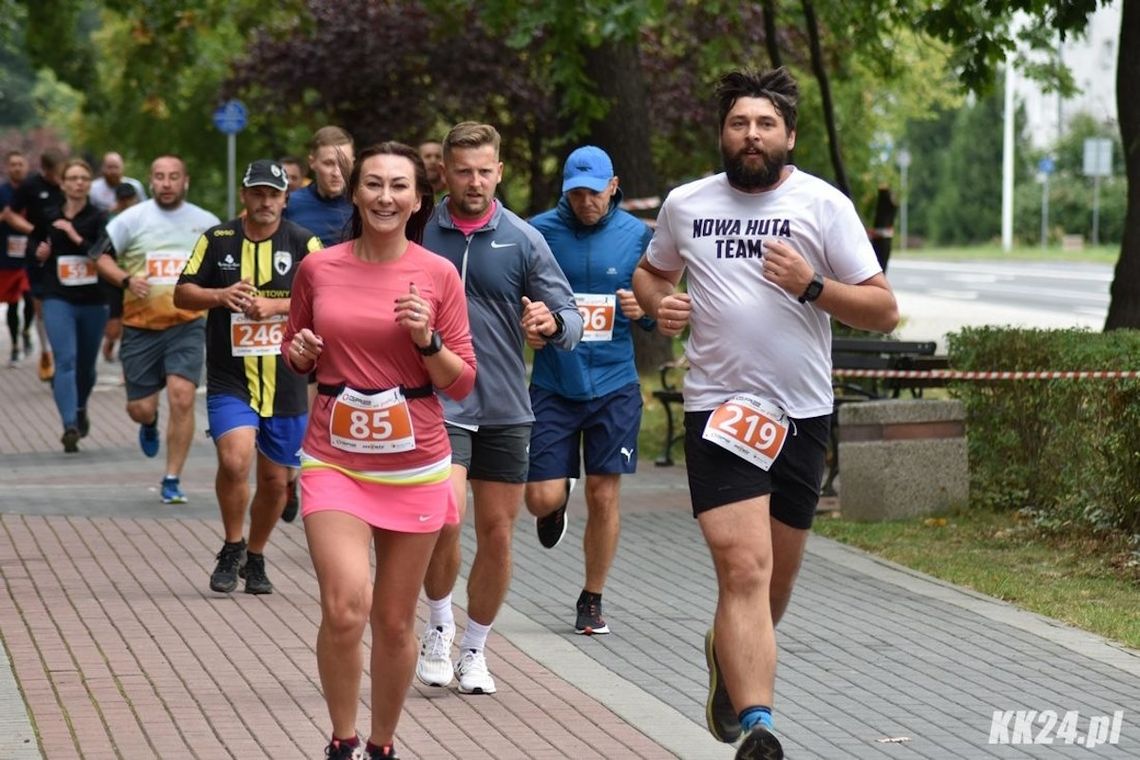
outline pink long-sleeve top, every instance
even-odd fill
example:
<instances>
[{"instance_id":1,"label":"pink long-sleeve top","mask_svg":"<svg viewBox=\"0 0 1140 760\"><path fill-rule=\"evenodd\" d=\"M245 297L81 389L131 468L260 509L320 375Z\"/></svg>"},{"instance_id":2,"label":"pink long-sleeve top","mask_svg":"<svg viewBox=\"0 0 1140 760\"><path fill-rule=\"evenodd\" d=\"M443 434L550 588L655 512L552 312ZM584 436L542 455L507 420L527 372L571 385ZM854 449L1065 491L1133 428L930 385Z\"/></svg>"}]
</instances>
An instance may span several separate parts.
<instances>
[{"instance_id":1,"label":"pink long-sleeve top","mask_svg":"<svg viewBox=\"0 0 1140 760\"><path fill-rule=\"evenodd\" d=\"M288 321L282 344L284 361L296 372L288 347L295 333L307 327L322 339L324 348L314 368L318 382L327 385L344 384L359 391L430 385L431 381L422 358L407 329L395 322L395 301L414 283L421 297L430 304L432 327L440 332L445 346L458 355L466 365L450 386L436 390L459 400L474 388L476 361L470 334L466 298L458 273L449 261L412 242L398 260L366 263L355 256L351 240L305 257L295 275ZM438 462L451 453L441 405L436 396L408 399L415 436L415 449L390 453L347 452L331 445L329 428L333 397L318 395L313 407L303 445L304 454L329 464L360 472L391 472L412 471Z\"/></svg>"}]
</instances>

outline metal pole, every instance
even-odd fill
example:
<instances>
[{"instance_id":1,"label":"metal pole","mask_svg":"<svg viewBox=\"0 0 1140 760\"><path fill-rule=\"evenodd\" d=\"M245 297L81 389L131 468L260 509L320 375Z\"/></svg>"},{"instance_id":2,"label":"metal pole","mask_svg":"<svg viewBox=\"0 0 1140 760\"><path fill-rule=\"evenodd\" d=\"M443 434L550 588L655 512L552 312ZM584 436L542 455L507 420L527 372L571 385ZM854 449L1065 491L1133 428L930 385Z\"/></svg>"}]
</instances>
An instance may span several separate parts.
<instances>
[{"instance_id":1,"label":"metal pole","mask_svg":"<svg viewBox=\"0 0 1140 760\"><path fill-rule=\"evenodd\" d=\"M1043 251L1047 248L1048 234L1049 200L1049 173L1043 173L1042 209L1041 230L1041 245Z\"/></svg>"},{"instance_id":2,"label":"metal pole","mask_svg":"<svg viewBox=\"0 0 1140 760\"><path fill-rule=\"evenodd\" d=\"M1093 202L1092 244L1094 246L1099 246L1099 194L1100 174L1094 175Z\"/></svg>"},{"instance_id":3,"label":"metal pole","mask_svg":"<svg viewBox=\"0 0 1140 760\"><path fill-rule=\"evenodd\" d=\"M905 161L900 168L900 193L901 197L900 220L900 239L899 246L901 251L907 250L908 228L908 171L909 161Z\"/></svg>"},{"instance_id":4,"label":"metal pole","mask_svg":"<svg viewBox=\"0 0 1140 760\"><path fill-rule=\"evenodd\" d=\"M233 219L236 214L235 185L236 143L236 135L232 133L227 135L227 219Z\"/></svg>"},{"instance_id":5,"label":"metal pole","mask_svg":"<svg viewBox=\"0 0 1140 760\"><path fill-rule=\"evenodd\" d=\"M1001 219L1002 248L1005 253L1012 250L1014 173L1014 92L1013 55L1006 58L1004 105L1002 192Z\"/></svg>"}]
</instances>

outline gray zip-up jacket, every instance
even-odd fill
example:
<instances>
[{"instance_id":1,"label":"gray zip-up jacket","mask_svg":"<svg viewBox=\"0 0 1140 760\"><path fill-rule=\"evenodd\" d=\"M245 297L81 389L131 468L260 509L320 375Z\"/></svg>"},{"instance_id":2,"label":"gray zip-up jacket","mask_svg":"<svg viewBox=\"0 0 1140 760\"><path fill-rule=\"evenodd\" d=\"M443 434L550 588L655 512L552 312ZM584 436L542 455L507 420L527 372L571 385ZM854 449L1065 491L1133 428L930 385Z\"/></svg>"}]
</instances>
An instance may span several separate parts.
<instances>
[{"instance_id":1,"label":"gray zip-up jacket","mask_svg":"<svg viewBox=\"0 0 1140 760\"><path fill-rule=\"evenodd\" d=\"M496 201L496 209L488 223L467 237L455 227L444 198L436 208L424 232L423 247L453 262L465 284L471 332L478 365L474 391L460 402L441 396L446 421L463 425L509 425L529 423L534 420L529 397L523 350L526 341L521 327L522 297L544 302L552 313L561 316L563 331L549 342L567 351L573 349L581 337L584 325L568 282L540 232Z\"/></svg>"}]
</instances>

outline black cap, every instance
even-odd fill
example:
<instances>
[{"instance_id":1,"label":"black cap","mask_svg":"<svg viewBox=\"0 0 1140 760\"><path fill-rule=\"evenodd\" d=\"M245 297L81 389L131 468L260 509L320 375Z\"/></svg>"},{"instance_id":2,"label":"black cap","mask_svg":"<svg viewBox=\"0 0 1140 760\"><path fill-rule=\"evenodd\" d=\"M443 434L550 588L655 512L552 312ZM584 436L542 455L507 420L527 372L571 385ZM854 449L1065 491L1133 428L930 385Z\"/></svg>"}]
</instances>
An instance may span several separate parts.
<instances>
[{"instance_id":1,"label":"black cap","mask_svg":"<svg viewBox=\"0 0 1140 760\"><path fill-rule=\"evenodd\" d=\"M288 190L288 182L286 172L277 162L267 159L260 159L251 163L247 168L242 181L242 187L267 186L282 191Z\"/></svg>"}]
</instances>

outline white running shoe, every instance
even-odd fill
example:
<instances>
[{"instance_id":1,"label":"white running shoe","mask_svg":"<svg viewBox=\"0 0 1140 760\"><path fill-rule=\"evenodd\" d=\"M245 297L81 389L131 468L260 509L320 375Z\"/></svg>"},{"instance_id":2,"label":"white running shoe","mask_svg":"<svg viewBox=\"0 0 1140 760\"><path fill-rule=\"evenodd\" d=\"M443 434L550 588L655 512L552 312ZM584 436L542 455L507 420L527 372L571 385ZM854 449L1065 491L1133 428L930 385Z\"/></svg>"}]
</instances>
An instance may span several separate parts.
<instances>
[{"instance_id":1,"label":"white running shoe","mask_svg":"<svg viewBox=\"0 0 1140 760\"><path fill-rule=\"evenodd\" d=\"M481 650L465 650L455 664L455 672L458 679L460 692L466 694L493 694L496 690L495 683L488 670L484 654Z\"/></svg>"},{"instance_id":2,"label":"white running shoe","mask_svg":"<svg viewBox=\"0 0 1140 760\"><path fill-rule=\"evenodd\" d=\"M421 640L421 645L415 673L418 679L426 685L441 687L446 686L452 681L453 671L450 652L455 633L454 627L445 628L428 626Z\"/></svg>"}]
</instances>

